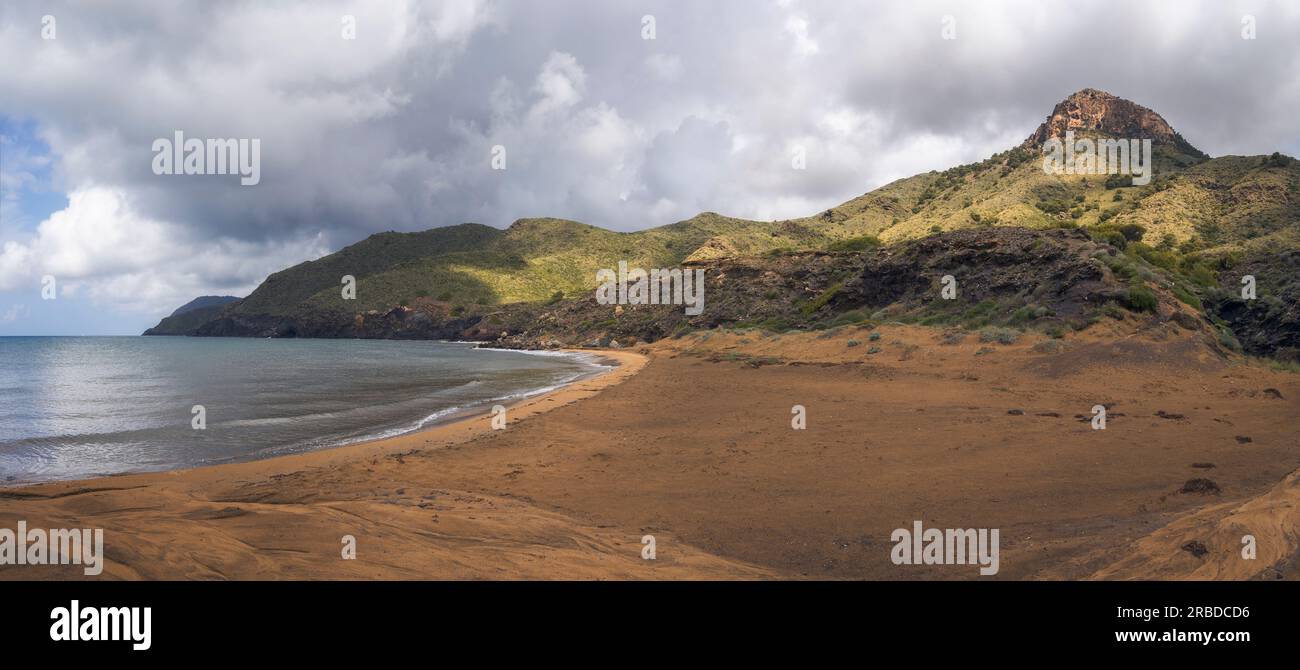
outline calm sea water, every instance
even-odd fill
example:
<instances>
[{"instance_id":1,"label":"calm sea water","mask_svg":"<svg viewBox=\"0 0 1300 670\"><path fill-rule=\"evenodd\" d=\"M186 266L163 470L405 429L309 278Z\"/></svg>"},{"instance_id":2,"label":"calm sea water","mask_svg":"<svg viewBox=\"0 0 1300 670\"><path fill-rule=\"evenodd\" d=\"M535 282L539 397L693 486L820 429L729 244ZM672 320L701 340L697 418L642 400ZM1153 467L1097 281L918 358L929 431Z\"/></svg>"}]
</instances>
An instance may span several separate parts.
<instances>
[{"instance_id":1,"label":"calm sea water","mask_svg":"<svg viewBox=\"0 0 1300 670\"><path fill-rule=\"evenodd\" d=\"M143 337L0 337L0 485L128 472L162 470L251 459L317 449L409 432L469 411L539 393L603 370L595 357L584 354L531 353L476 349L467 344L393 341ZM206 408L206 430L191 427L193 405Z\"/></svg>"}]
</instances>

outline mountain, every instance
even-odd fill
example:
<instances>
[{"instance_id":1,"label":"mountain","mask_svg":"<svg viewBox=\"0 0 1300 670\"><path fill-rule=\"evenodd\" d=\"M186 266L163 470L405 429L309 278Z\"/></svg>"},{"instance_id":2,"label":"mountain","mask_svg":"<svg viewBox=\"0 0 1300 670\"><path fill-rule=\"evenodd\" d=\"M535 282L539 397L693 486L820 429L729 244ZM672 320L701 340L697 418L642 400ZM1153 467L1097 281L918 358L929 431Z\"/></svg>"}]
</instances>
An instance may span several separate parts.
<instances>
[{"instance_id":1,"label":"mountain","mask_svg":"<svg viewBox=\"0 0 1300 670\"><path fill-rule=\"evenodd\" d=\"M195 310L213 307L219 307L240 300L240 298L233 296L201 296L183 305L172 312L171 317L175 317Z\"/></svg>"},{"instance_id":2,"label":"mountain","mask_svg":"<svg viewBox=\"0 0 1300 670\"><path fill-rule=\"evenodd\" d=\"M239 301L240 298L233 296L201 296L179 307L166 317L156 326L146 331L143 335L181 335L190 334L201 325L217 317L225 306Z\"/></svg>"},{"instance_id":3,"label":"mountain","mask_svg":"<svg viewBox=\"0 0 1300 670\"><path fill-rule=\"evenodd\" d=\"M705 267L720 272L738 259L769 272L792 272L788 258L821 259L828 252L869 266L876 256L889 255L937 235L956 256L974 253L995 228L1027 229L1048 244L1047 231L1070 229L1120 255L1093 259L1106 269L1112 299L1140 285L1152 287L1156 296L1193 306L1226 342L1235 343L1234 326L1272 334L1239 340L1256 353L1287 355L1300 344L1293 306L1300 295L1292 265L1278 260L1280 251L1300 250L1300 165L1284 155L1209 157L1185 140L1157 112L1102 91L1084 88L1061 101L1023 143L979 162L901 179L810 217L779 221L751 221L710 213L651 229L623 234L562 219L521 219L504 230L467 223L416 233L380 233L325 257L274 274L248 296L183 332L200 335L348 337L426 337L514 340L521 346L638 335L616 326L637 319L614 316L606 306L589 315L596 271L626 261L630 267ZM1038 151L1044 140L1071 131L1079 137L1152 139L1155 178L1143 186L1122 175L1048 174ZM811 281L800 287L771 287L777 296L795 290L781 315L758 307L727 312L733 324L752 311L795 327L819 327L835 319L819 310L849 304L828 298L810 317L801 310L830 286ZM1240 287L1240 267L1258 268L1262 299L1240 304L1233 297ZM727 324L708 313L673 328ZM340 291L344 274L356 278L356 299L344 300ZM549 339L529 319L559 318ZM1010 322L1013 311L1032 305L1020 299L1003 306L1016 308L989 321ZM661 323L638 334L643 338L664 335ZM835 285L852 273L849 268L837 267ZM518 340L520 330L532 332L532 339ZM1036 325L1018 317L1017 325Z\"/></svg>"},{"instance_id":4,"label":"mountain","mask_svg":"<svg viewBox=\"0 0 1300 670\"><path fill-rule=\"evenodd\" d=\"M1153 143L1174 146L1188 154L1199 155L1199 151L1186 142L1160 115L1150 109L1100 90L1087 88L1071 95L1056 106L1046 120L1021 145L1032 150L1040 147L1051 138L1064 138L1067 132L1086 133L1100 133L1109 136L1136 139L1151 139Z\"/></svg>"}]
</instances>

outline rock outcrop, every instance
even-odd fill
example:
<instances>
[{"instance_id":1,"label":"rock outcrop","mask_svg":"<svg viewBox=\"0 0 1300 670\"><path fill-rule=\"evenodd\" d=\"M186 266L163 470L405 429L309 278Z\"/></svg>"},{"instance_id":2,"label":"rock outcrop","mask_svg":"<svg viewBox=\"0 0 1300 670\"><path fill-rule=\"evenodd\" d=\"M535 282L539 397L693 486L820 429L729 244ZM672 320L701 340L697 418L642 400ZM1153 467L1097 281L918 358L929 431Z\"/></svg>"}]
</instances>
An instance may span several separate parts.
<instances>
[{"instance_id":1,"label":"rock outcrop","mask_svg":"<svg viewBox=\"0 0 1300 670\"><path fill-rule=\"evenodd\" d=\"M1027 148L1038 149L1051 137L1064 138L1067 131L1073 131L1077 133L1092 132L1128 139L1151 139L1155 144L1178 145L1186 144L1162 116L1152 110L1127 100L1096 89L1086 88L1071 95L1055 106L1051 114L1024 143Z\"/></svg>"}]
</instances>

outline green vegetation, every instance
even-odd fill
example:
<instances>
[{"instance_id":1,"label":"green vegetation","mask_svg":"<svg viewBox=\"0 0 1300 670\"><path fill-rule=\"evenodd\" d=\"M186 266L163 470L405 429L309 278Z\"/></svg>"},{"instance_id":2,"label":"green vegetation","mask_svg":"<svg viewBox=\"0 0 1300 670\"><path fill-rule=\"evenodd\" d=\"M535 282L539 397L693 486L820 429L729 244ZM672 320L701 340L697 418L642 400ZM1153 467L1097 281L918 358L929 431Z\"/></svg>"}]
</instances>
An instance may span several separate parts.
<instances>
[{"instance_id":1,"label":"green vegetation","mask_svg":"<svg viewBox=\"0 0 1300 670\"><path fill-rule=\"evenodd\" d=\"M1069 209L1069 205L1066 201L1058 199L1038 201L1035 206L1043 212L1049 214L1058 214L1063 213Z\"/></svg>"},{"instance_id":2,"label":"green vegetation","mask_svg":"<svg viewBox=\"0 0 1300 670\"><path fill-rule=\"evenodd\" d=\"M782 257L806 251L861 252L954 229L996 226L1079 229L1115 250L1100 260L1130 288L1123 304L1135 312L1154 309L1154 296L1146 284L1165 286L1181 302L1201 311L1221 272L1244 252L1300 250L1300 163L1285 155L1208 158L1178 137L1173 144L1155 146L1155 179L1146 186L1134 186L1130 175L1095 177L1044 174L1038 152L1022 145L975 163L901 179L810 217L789 220L749 221L706 212L683 221L633 233L620 233L563 219L521 219L505 230L469 223L414 233L380 233L322 258L272 274L252 295L229 309L238 316L293 316L308 313L352 314L436 300L454 315L482 314L512 302L550 304L591 294L598 269L617 269L619 260L640 268L676 267L687 261L735 257ZM1057 327L1052 315L1040 313L1028 295L1004 302L957 303L915 318L923 323L979 329L994 326ZM806 317L823 311L841 287L836 283L803 304L770 289L764 299L795 304ZM795 315L754 317L756 326L780 332L807 321ZM866 322L871 315L855 311L825 317L832 326ZM342 300L340 279L347 274L357 279L356 300Z\"/></svg>"},{"instance_id":3,"label":"green vegetation","mask_svg":"<svg viewBox=\"0 0 1300 670\"><path fill-rule=\"evenodd\" d=\"M841 240L834 242L827 246L827 251L840 252L852 252L861 251L881 246L881 242L877 237L866 235Z\"/></svg>"},{"instance_id":4,"label":"green vegetation","mask_svg":"<svg viewBox=\"0 0 1300 670\"><path fill-rule=\"evenodd\" d=\"M1125 306L1134 311L1154 311L1158 303L1156 296L1144 285L1137 283L1130 286L1124 299Z\"/></svg>"},{"instance_id":5,"label":"green vegetation","mask_svg":"<svg viewBox=\"0 0 1300 670\"><path fill-rule=\"evenodd\" d=\"M1282 155L1278 152L1275 152L1262 162L1265 167L1272 168L1285 168L1289 166L1292 161L1292 158Z\"/></svg>"},{"instance_id":6,"label":"green vegetation","mask_svg":"<svg viewBox=\"0 0 1300 670\"><path fill-rule=\"evenodd\" d=\"M1170 290L1178 300L1199 311L1204 309L1201 299L1182 285L1176 283Z\"/></svg>"},{"instance_id":7,"label":"green vegetation","mask_svg":"<svg viewBox=\"0 0 1300 670\"><path fill-rule=\"evenodd\" d=\"M1020 333L1014 329L999 327L987 327L979 330L980 342L987 343L1013 344L1018 340Z\"/></svg>"},{"instance_id":8,"label":"green vegetation","mask_svg":"<svg viewBox=\"0 0 1300 670\"><path fill-rule=\"evenodd\" d=\"M805 315L810 315L818 311L828 303L842 287L842 283L836 283L826 289L821 293L802 307L801 310Z\"/></svg>"}]
</instances>

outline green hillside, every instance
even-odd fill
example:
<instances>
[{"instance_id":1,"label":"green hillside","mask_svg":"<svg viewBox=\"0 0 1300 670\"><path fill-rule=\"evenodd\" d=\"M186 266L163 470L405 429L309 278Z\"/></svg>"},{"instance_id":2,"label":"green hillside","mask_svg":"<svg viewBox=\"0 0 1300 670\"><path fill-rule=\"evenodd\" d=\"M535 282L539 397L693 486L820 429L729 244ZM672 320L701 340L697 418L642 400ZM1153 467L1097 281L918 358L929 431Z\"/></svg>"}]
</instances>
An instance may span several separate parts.
<instances>
[{"instance_id":1,"label":"green hillside","mask_svg":"<svg viewBox=\"0 0 1300 670\"><path fill-rule=\"evenodd\" d=\"M221 312L251 319L329 314L336 318L420 303L442 305L449 314L483 314L502 304L551 301L559 296L576 297L594 288L596 270L615 267L620 260L643 268L798 251L859 248L880 242L892 244L947 231L999 226L1041 229L1082 227L1096 239L1119 244L1141 240L1132 252L1188 273L1204 272L1227 256L1300 248L1300 163L1280 155L1207 157L1187 143L1154 112L1098 91L1084 90L1066 100L1026 143L979 162L901 179L815 215L793 220L760 222L704 213L687 220L638 232L620 233L573 221L547 218L521 219L505 230L465 223L416 233L380 233L323 258L274 273L246 299ZM1128 176L1045 174L1040 152L1029 146L1034 138L1078 123L1061 109L1090 118L1108 118L1125 132L1155 137L1155 177L1145 186L1133 186ZM343 301L340 291L343 275L357 277L357 299ZM1108 137L1107 128L1079 129L1078 136Z\"/></svg>"},{"instance_id":2,"label":"green hillside","mask_svg":"<svg viewBox=\"0 0 1300 670\"><path fill-rule=\"evenodd\" d=\"M819 249L846 235L835 227L790 221L756 222L705 213L686 221L635 233L619 233L563 219L521 219L503 231L476 224L465 224L418 233L383 233L333 254L274 274L234 311L245 314L291 314L301 310L363 311L389 308L423 298L465 306L548 300L559 291L570 296L594 287L596 270L616 267L621 259L633 267L659 267L679 265L684 260L761 254L776 249ZM358 278L356 300L342 299L341 278L346 274Z\"/></svg>"},{"instance_id":3,"label":"green hillside","mask_svg":"<svg viewBox=\"0 0 1300 670\"><path fill-rule=\"evenodd\" d=\"M1046 175L1037 159L1017 161L1013 151L984 162L900 180L823 213L798 220L764 222L736 219L708 213L674 224L635 233L618 233L562 219L521 219L504 231L472 223L410 234L382 233L324 258L277 273L235 309L244 313L287 314L303 308L357 311L391 308L422 297L469 306L547 300L558 291L570 295L593 288L595 272L625 259L631 266L664 267L690 260L761 255L776 250L817 250L846 239L869 235L890 243L940 232L985 226L1117 228L1130 223L1143 226L1147 243L1191 251L1224 251L1280 242L1291 248L1300 247L1300 164L1272 165L1266 157L1224 157L1180 165L1170 159L1149 185L1107 188L1104 177ZM339 280L346 273L358 278L357 300L342 300Z\"/></svg>"}]
</instances>

